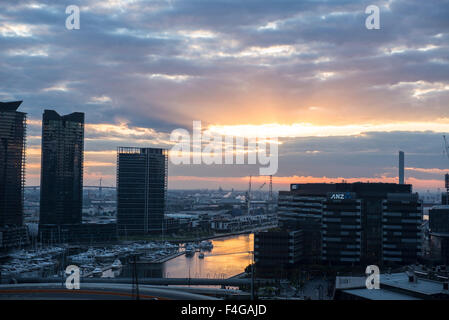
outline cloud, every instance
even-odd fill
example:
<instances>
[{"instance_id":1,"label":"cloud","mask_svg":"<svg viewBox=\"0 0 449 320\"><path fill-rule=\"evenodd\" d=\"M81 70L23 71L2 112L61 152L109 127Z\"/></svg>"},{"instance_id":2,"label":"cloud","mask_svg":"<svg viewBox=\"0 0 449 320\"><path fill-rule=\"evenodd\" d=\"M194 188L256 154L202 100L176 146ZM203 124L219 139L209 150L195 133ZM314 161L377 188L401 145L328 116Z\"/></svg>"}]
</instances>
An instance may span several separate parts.
<instances>
[{"instance_id":1,"label":"cloud","mask_svg":"<svg viewBox=\"0 0 449 320\"><path fill-rule=\"evenodd\" d=\"M29 114L29 146L34 150L39 147L40 121L44 109L54 109L63 114L79 111L86 113L86 150L108 152L123 144L168 146L168 134L175 128L190 128L193 120L200 120L218 130L239 131L254 128L272 130L284 137L281 150L280 171L281 176L345 177L390 177L398 148L403 147L407 153L410 168L444 169L446 164L440 157L440 133L447 130L449 88L449 4L435 0L353 1L348 0L316 1L231 0L227 1L179 0L110 0L106 1L74 0L70 4L80 5L82 29L69 31L65 27L65 3L46 0L0 1L0 101L25 100L20 109ZM372 4L380 5L381 30L365 29L365 7ZM177 176L214 174L205 168L174 168ZM113 178L111 166L88 166L88 174L97 177L101 172ZM249 168L220 170L220 176L233 175L247 176ZM436 179L435 172L408 170L412 174L424 179ZM105 154L92 157L91 162L110 163ZM29 153L32 161L39 161L34 151ZM29 176L38 177L38 171L32 171Z\"/></svg>"}]
</instances>

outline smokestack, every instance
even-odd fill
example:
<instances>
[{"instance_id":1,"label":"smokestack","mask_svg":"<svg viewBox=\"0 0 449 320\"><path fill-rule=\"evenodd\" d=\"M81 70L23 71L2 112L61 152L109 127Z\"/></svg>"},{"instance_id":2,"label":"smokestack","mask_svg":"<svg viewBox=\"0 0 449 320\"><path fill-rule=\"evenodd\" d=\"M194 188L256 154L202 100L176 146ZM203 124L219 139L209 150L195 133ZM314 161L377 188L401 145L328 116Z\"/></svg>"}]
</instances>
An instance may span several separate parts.
<instances>
[{"instance_id":1,"label":"smokestack","mask_svg":"<svg viewBox=\"0 0 449 320\"><path fill-rule=\"evenodd\" d=\"M399 184L404 184L404 153L403 151L399 151Z\"/></svg>"}]
</instances>

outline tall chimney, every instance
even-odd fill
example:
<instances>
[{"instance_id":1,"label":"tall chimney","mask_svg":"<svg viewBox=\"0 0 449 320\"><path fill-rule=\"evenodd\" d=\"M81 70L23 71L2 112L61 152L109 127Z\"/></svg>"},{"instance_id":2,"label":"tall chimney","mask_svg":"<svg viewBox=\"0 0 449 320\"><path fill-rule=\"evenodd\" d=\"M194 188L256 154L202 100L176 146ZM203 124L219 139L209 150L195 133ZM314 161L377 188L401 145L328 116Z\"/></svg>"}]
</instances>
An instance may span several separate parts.
<instances>
[{"instance_id":1,"label":"tall chimney","mask_svg":"<svg viewBox=\"0 0 449 320\"><path fill-rule=\"evenodd\" d=\"M399 151L399 184L404 184L404 153L403 151Z\"/></svg>"}]
</instances>

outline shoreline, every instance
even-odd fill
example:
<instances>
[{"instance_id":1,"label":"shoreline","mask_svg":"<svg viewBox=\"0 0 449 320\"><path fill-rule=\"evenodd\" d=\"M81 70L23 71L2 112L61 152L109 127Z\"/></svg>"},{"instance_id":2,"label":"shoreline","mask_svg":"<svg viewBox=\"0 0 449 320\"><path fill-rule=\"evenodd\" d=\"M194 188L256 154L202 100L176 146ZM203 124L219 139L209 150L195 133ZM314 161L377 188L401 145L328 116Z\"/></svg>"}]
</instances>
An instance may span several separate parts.
<instances>
[{"instance_id":1,"label":"shoreline","mask_svg":"<svg viewBox=\"0 0 449 320\"><path fill-rule=\"evenodd\" d=\"M169 242L175 242L179 243L188 242L194 242L207 240L211 240L221 238L245 234L251 234L260 231L268 229L274 228L277 226L271 225L269 226L264 226L262 227L249 230L248 229L244 230L227 233L221 234L217 234L210 236L206 236L198 238L183 239L177 240L166 240Z\"/></svg>"}]
</instances>

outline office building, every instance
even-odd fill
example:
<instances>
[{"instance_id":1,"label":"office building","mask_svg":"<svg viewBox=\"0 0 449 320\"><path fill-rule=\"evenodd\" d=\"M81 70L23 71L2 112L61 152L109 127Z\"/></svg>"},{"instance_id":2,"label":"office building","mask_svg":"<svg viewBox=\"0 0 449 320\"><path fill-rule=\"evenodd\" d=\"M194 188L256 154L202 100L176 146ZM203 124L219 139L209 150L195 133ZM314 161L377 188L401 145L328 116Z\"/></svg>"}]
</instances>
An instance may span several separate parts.
<instances>
[{"instance_id":1,"label":"office building","mask_svg":"<svg viewBox=\"0 0 449 320\"><path fill-rule=\"evenodd\" d=\"M357 198L353 192L338 193L334 192L328 194L327 198L324 202L323 208L322 229L322 258L324 263L337 264L360 264L362 257L362 200Z\"/></svg>"},{"instance_id":2,"label":"office building","mask_svg":"<svg viewBox=\"0 0 449 320\"><path fill-rule=\"evenodd\" d=\"M322 207L328 193L336 190L336 184L314 183L307 183L305 184L292 184L289 191L279 191L278 204L278 213L279 225L282 229L297 230L302 230L304 237L303 257L302 262L308 264L317 264L321 263L321 228L323 208Z\"/></svg>"},{"instance_id":3,"label":"office building","mask_svg":"<svg viewBox=\"0 0 449 320\"><path fill-rule=\"evenodd\" d=\"M416 194L412 194L412 185L405 185L386 183L356 183L350 184L342 183L336 185L337 191L328 194L323 206L322 233L322 255L323 263L331 265L382 264L401 264L416 263L421 249L422 205Z\"/></svg>"},{"instance_id":4,"label":"office building","mask_svg":"<svg viewBox=\"0 0 449 320\"><path fill-rule=\"evenodd\" d=\"M429 224L431 244L431 252L433 257L436 262L445 265L449 265L449 205L434 206L429 212Z\"/></svg>"},{"instance_id":5,"label":"office building","mask_svg":"<svg viewBox=\"0 0 449 320\"><path fill-rule=\"evenodd\" d=\"M40 207L40 218L39 225L53 225L80 224L82 221L82 203L83 169L84 129L84 113L77 112L67 115L62 116L52 110L45 110L43 115L42 130L41 186Z\"/></svg>"},{"instance_id":6,"label":"office building","mask_svg":"<svg viewBox=\"0 0 449 320\"><path fill-rule=\"evenodd\" d=\"M287 230L269 230L255 233L254 242L254 254L257 272L264 275L287 271L292 268L298 265L302 258L303 252L303 234L302 230L289 231Z\"/></svg>"},{"instance_id":7,"label":"office building","mask_svg":"<svg viewBox=\"0 0 449 320\"><path fill-rule=\"evenodd\" d=\"M167 189L167 150L156 148L118 147L117 154L117 224L119 235L125 236L136 235L141 235L151 233L159 233L164 231L164 219Z\"/></svg>"},{"instance_id":8,"label":"office building","mask_svg":"<svg viewBox=\"0 0 449 320\"><path fill-rule=\"evenodd\" d=\"M418 200L418 193L404 194L388 194L386 199L383 200L382 221L382 260L384 264L399 264L403 265L416 263L421 253L423 240L422 237L421 227L423 220L423 211L422 202Z\"/></svg>"}]
</instances>

